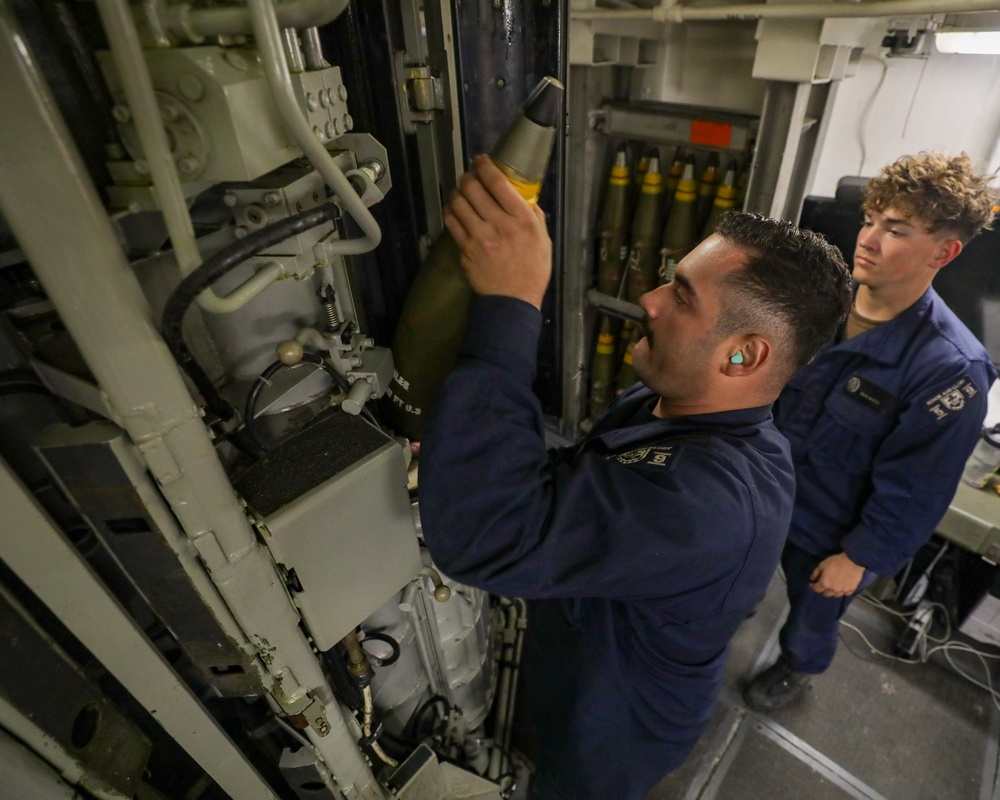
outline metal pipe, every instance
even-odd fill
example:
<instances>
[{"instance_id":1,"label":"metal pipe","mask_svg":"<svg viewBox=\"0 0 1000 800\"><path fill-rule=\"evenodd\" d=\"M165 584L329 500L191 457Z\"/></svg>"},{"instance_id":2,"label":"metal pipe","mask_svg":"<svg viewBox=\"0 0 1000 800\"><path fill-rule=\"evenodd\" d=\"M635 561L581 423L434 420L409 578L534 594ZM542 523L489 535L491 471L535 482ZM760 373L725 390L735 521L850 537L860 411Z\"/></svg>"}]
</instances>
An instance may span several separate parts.
<instances>
[{"instance_id":1,"label":"metal pipe","mask_svg":"<svg viewBox=\"0 0 1000 800\"><path fill-rule=\"evenodd\" d=\"M692 6L666 3L647 9L614 9L594 8L570 11L571 20L651 20L658 23L679 23L689 21L706 21L772 19L806 19L884 17L926 14L937 14L1000 10L1000 0L875 0L874 2L741 4L708 6Z\"/></svg>"},{"instance_id":2,"label":"metal pipe","mask_svg":"<svg viewBox=\"0 0 1000 800\"><path fill-rule=\"evenodd\" d=\"M323 56L322 45L320 40L318 28L314 27L310 27L301 31L303 52L305 57L306 67L309 70L317 70L326 68L330 66Z\"/></svg>"},{"instance_id":3,"label":"metal pipe","mask_svg":"<svg viewBox=\"0 0 1000 800\"><path fill-rule=\"evenodd\" d=\"M282 36L272 0L248 0L255 38L262 57L264 71L280 114L290 134L364 233L361 238L334 241L327 246L327 253L335 255L361 254L372 251L381 240L381 230L373 217L332 157L311 129L298 103L283 54Z\"/></svg>"},{"instance_id":4,"label":"metal pipe","mask_svg":"<svg viewBox=\"0 0 1000 800\"><path fill-rule=\"evenodd\" d=\"M193 227L160 112L153 84L144 57L141 43L125 0L97 0L97 6L109 43L116 69L120 78L152 179L153 191L163 215L176 259L182 276L190 275L202 262ZM198 296L198 305L210 313L229 313L240 308L255 297L281 275L272 269L263 278L259 273L223 300L208 288Z\"/></svg>"},{"instance_id":5,"label":"metal pipe","mask_svg":"<svg viewBox=\"0 0 1000 800\"><path fill-rule=\"evenodd\" d=\"M6 3L0 7L0 107L18 109L0 128L0 210L106 397L115 417L142 454L148 468L240 626L259 649L267 648L267 674L287 705L305 706L313 697L323 705L330 730L313 741L341 784L355 797L383 797L369 767L355 745L343 715L266 549L259 545L220 462L198 410L150 315L150 310L59 110Z\"/></svg>"},{"instance_id":6,"label":"metal pipe","mask_svg":"<svg viewBox=\"0 0 1000 800\"><path fill-rule=\"evenodd\" d=\"M244 7L194 8L187 3L174 6L160 6L153 11L159 16L160 23L176 35L197 41L206 37L251 34L253 30L250 11ZM330 23L342 13L348 4L348 0L292 0L277 4L276 11L279 27L300 29L319 27Z\"/></svg>"},{"instance_id":7,"label":"metal pipe","mask_svg":"<svg viewBox=\"0 0 1000 800\"><path fill-rule=\"evenodd\" d=\"M288 68L291 73L301 73L305 71L306 67L302 47L298 37L297 31L293 28L282 28L282 36L284 43L284 50L287 61Z\"/></svg>"}]
</instances>

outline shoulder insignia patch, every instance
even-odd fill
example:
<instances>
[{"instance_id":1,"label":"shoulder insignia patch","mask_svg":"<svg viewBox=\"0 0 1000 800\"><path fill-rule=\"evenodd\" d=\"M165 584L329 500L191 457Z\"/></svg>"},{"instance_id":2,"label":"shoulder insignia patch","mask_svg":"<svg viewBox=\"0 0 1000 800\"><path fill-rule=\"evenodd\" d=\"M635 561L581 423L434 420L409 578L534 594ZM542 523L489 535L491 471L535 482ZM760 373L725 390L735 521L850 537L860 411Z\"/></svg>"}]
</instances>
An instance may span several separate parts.
<instances>
[{"instance_id":1,"label":"shoulder insignia patch","mask_svg":"<svg viewBox=\"0 0 1000 800\"><path fill-rule=\"evenodd\" d=\"M943 420L952 414L960 412L965 408L967 400L975 396L978 392L968 376L964 376L956 382L925 401L924 406L928 413L934 418L939 421Z\"/></svg>"},{"instance_id":2,"label":"shoulder insignia patch","mask_svg":"<svg viewBox=\"0 0 1000 800\"><path fill-rule=\"evenodd\" d=\"M661 446L644 447L618 454L610 455L609 459L628 465L637 465L659 467L664 469L668 468L680 449L678 446Z\"/></svg>"}]
</instances>

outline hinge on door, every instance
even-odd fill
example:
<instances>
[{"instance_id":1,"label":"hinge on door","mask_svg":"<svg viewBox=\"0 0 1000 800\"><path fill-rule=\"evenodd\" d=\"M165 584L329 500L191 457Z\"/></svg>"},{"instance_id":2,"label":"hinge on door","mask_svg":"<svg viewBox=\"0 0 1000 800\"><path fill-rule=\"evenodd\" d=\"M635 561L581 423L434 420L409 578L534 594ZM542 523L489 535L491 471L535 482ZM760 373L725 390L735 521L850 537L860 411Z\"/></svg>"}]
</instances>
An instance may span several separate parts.
<instances>
[{"instance_id":1,"label":"hinge on door","mask_svg":"<svg viewBox=\"0 0 1000 800\"><path fill-rule=\"evenodd\" d=\"M406 64L406 54L398 51L395 55L396 67L398 101L404 128L407 133L414 133L416 123L426 124L433 121L435 112L445 110L444 93L441 79L433 75L430 67L422 64Z\"/></svg>"}]
</instances>

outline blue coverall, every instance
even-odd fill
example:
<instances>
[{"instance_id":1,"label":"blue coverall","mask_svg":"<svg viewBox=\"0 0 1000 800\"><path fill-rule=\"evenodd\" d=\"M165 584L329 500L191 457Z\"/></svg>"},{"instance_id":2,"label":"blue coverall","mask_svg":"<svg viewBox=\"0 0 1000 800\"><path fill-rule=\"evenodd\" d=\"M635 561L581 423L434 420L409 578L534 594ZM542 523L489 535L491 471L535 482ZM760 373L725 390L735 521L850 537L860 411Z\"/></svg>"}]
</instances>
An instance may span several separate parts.
<instances>
[{"instance_id":1,"label":"blue coverall","mask_svg":"<svg viewBox=\"0 0 1000 800\"><path fill-rule=\"evenodd\" d=\"M784 655L794 669L815 674L827 669L836 650L838 621L852 598L826 598L808 588L809 574L823 558L842 551L867 571L861 588L877 575L894 575L930 537L952 499L966 461L979 437L987 406L987 394L996 374L987 351L930 287L925 294L900 316L845 341L831 341L817 358L794 376L775 405L775 422L791 443L797 481L795 507L784 562L792 609L779 638Z\"/></svg>"},{"instance_id":2,"label":"blue coverall","mask_svg":"<svg viewBox=\"0 0 1000 800\"><path fill-rule=\"evenodd\" d=\"M437 400L422 443L419 492L424 539L437 565L452 578L497 594L531 599L524 667L541 742L533 798L572 800L641 800L664 774L682 764L710 718L721 682L730 638L761 597L773 576L790 519L794 482L787 443L772 424L770 406L663 421L651 413L657 397L639 384L626 392L579 445L548 454L543 441L543 413L532 389L541 316L533 306L510 297L476 297L462 353Z\"/></svg>"}]
</instances>

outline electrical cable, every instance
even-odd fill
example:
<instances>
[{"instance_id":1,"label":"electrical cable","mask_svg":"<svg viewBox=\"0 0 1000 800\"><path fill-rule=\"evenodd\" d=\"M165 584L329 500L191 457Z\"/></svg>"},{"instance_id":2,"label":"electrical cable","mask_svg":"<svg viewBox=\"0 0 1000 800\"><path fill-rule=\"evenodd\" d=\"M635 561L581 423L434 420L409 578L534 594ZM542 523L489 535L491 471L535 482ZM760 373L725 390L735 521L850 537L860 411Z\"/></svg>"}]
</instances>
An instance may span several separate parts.
<instances>
[{"instance_id":1,"label":"electrical cable","mask_svg":"<svg viewBox=\"0 0 1000 800\"><path fill-rule=\"evenodd\" d=\"M411 718L410 722L407 726L410 732L409 738L415 741L419 741L420 737L420 726L428 709L437 704L442 704L444 709L443 717L446 718L451 714L451 705L446 698L440 695L434 695L426 701L420 707Z\"/></svg>"},{"instance_id":2,"label":"electrical cable","mask_svg":"<svg viewBox=\"0 0 1000 800\"><path fill-rule=\"evenodd\" d=\"M929 649L926 648L926 638L922 637L921 656L914 658L906 658L885 652L876 647L860 629L852 624L841 620L840 625L856 633L866 645L871 653L899 663L914 665L926 663L936 652L942 652L948 663L959 676L988 692L995 707L1000 711L1000 691L994 688L986 659L1000 659L1000 654L985 653L963 642L950 640ZM950 656L951 651L965 652L977 656L984 668L986 683L981 682L958 667ZM850 652L857 656L854 650L848 645Z\"/></svg>"},{"instance_id":3,"label":"electrical cable","mask_svg":"<svg viewBox=\"0 0 1000 800\"><path fill-rule=\"evenodd\" d=\"M348 381L329 363L314 353L304 353L299 363L289 365L277 360L269 365L256 380L247 396L244 412L244 428L248 436L259 449L266 453L272 446L262 441L256 431L255 412L257 401L261 392L275 374L282 369L293 369L307 363L315 365L326 371L345 392L351 387Z\"/></svg>"},{"instance_id":4,"label":"electrical cable","mask_svg":"<svg viewBox=\"0 0 1000 800\"><path fill-rule=\"evenodd\" d=\"M891 615L904 620L908 620L917 614L919 609L908 612L897 611L876 598L862 594L857 597L863 601ZM951 624L947 609L943 604L936 602L928 601L924 607L936 608L942 611L946 632L944 636L940 639L926 635L928 641L943 643L951 640Z\"/></svg>"},{"instance_id":5,"label":"electrical cable","mask_svg":"<svg viewBox=\"0 0 1000 800\"><path fill-rule=\"evenodd\" d=\"M861 152L861 161L858 168L857 175L863 175L863 170L867 155L867 132L869 117L872 110L878 98L887 74L888 66L887 62L884 58L872 57L879 62L882 68L882 72L877 85L867 103L859 124L859 141Z\"/></svg>"},{"instance_id":6,"label":"electrical cable","mask_svg":"<svg viewBox=\"0 0 1000 800\"><path fill-rule=\"evenodd\" d=\"M340 209L332 203L324 204L287 218L246 236L221 249L183 279L168 299L161 318L161 328L166 344L183 370L188 374L205 401L207 407L224 421L232 420L236 411L219 393L212 381L187 347L183 337L182 324L186 312L199 295L226 274L265 249L340 216Z\"/></svg>"},{"instance_id":7,"label":"electrical cable","mask_svg":"<svg viewBox=\"0 0 1000 800\"><path fill-rule=\"evenodd\" d=\"M388 666L396 662L400 655L400 647L397 641L392 637L387 634L380 632L366 632L361 642L362 649L366 641L380 641L390 645L392 652L390 656L384 659L379 658L366 651L366 654L370 662L377 667Z\"/></svg>"}]
</instances>

